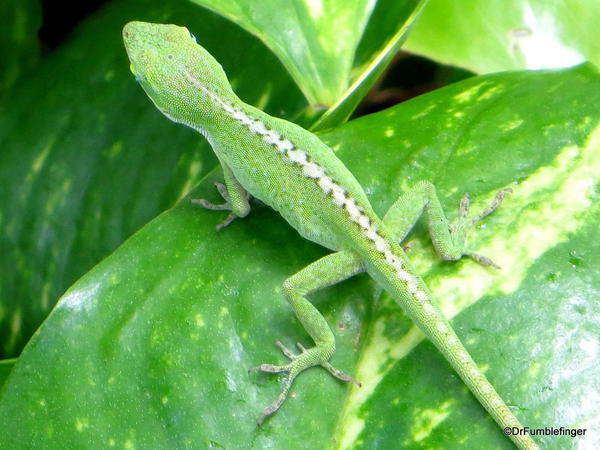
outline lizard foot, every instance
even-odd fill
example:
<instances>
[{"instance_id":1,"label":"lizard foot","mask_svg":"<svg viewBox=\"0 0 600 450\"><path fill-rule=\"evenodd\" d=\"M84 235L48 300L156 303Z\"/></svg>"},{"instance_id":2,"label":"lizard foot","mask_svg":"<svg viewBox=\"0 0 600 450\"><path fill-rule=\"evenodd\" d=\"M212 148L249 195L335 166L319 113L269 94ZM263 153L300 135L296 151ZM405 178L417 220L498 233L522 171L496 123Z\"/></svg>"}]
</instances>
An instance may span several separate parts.
<instances>
[{"instance_id":1,"label":"lizard foot","mask_svg":"<svg viewBox=\"0 0 600 450\"><path fill-rule=\"evenodd\" d=\"M276 400L264 409L261 416L257 422L258 426L261 426L265 419L278 411L287 397L293 381L298 374L304 370L316 365L320 365L331 373L335 377L346 382L353 382L360 388L361 384L351 376L333 367L328 361L331 355L332 349L317 346L309 349L304 348L299 342L297 345L301 352L297 355L283 345L280 341L276 341L276 345L280 348L283 354L291 360L289 364L282 366L277 366L269 364L262 364L252 368L247 372L260 371L270 373L278 373L287 372L288 376L285 383L282 391Z\"/></svg>"},{"instance_id":2,"label":"lizard foot","mask_svg":"<svg viewBox=\"0 0 600 450\"><path fill-rule=\"evenodd\" d=\"M479 214L476 217L469 219L468 216L470 205L470 199L467 193L464 195L460 202L459 211L459 215L456 221L451 224L451 230L452 234L461 234L464 240L468 229L472 228L475 224L495 211L501 204L504 198L508 193L512 192L512 188L505 188L497 193L492 203ZM466 251L462 254L469 257L484 266L490 266L499 269L501 268L489 258L473 252Z\"/></svg>"},{"instance_id":3,"label":"lizard foot","mask_svg":"<svg viewBox=\"0 0 600 450\"><path fill-rule=\"evenodd\" d=\"M194 204L197 204L206 209L213 210L223 211L224 210L229 211L233 210L230 204L229 196L226 189L225 185L223 183L215 182L215 185L221 196L225 199L226 203L220 204L215 204L205 199L193 199L190 201ZM215 227L216 231L220 231L221 230L233 222L238 216L233 212L228 215L226 219Z\"/></svg>"}]
</instances>

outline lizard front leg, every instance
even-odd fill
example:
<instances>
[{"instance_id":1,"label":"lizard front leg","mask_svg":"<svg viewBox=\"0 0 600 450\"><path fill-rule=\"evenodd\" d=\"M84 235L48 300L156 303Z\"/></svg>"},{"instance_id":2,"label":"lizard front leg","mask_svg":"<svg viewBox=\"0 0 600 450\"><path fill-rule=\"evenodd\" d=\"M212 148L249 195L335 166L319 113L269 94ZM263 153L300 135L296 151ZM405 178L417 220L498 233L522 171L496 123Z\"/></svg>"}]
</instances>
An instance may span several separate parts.
<instances>
[{"instance_id":1,"label":"lizard front leg","mask_svg":"<svg viewBox=\"0 0 600 450\"><path fill-rule=\"evenodd\" d=\"M451 222L447 220L432 183L425 181L421 181L412 189L399 197L385 215L383 221L397 242L403 241L421 215L425 216L431 238L436 251L442 259L455 261L464 256L468 256L484 266L499 267L488 258L468 250L466 241L468 233L476 223L497 209L506 195L512 189L504 189L498 192L491 205L474 218L468 217L470 203L468 193L461 199L458 218Z\"/></svg>"},{"instance_id":2,"label":"lizard front leg","mask_svg":"<svg viewBox=\"0 0 600 450\"><path fill-rule=\"evenodd\" d=\"M288 376L282 392L276 400L264 410L258 422L259 427L267 417L275 413L281 406L286 399L294 379L299 373L306 369L317 365L321 365L337 378L343 381L351 381L360 386L360 384L350 376L333 367L328 361L335 350L335 341L333 333L325 319L316 308L305 296L311 292L330 286L346 279L365 270L357 254L350 251L341 251L324 257L314 262L286 280L283 285L283 294L292 307L297 317L315 343L314 347L307 349L298 344L301 353L295 354L278 341L276 343L291 361L285 366L276 366L269 364L262 364L248 371L260 371L272 373L287 372Z\"/></svg>"},{"instance_id":3,"label":"lizard front leg","mask_svg":"<svg viewBox=\"0 0 600 450\"><path fill-rule=\"evenodd\" d=\"M214 210L226 210L231 212L227 218L221 223L216 226L216 230L218 231L227 226L235 219L239 217L245 217L250 213L249 194L238 181L229 167L221 160L224 176L225 184L219 183L214 183L225 202L224 204L214 204L204 199L192 199L192 203L198 204L207 209Z\"/></svg>"}]
</instances>

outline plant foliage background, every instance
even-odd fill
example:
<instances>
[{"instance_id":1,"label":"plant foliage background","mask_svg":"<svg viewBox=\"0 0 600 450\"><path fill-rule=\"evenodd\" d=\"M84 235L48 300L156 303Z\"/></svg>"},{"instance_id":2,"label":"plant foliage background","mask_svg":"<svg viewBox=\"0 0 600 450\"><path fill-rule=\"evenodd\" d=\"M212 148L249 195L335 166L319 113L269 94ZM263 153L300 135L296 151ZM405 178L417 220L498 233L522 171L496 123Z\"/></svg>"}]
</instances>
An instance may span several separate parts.
<instances>
[{"instance_id":1,"label":"plant foliage background","mask_svg":"<svg viewBox=\"0 0 600 450\"><path fill-rule=\"evenodd\" d=\"M211 150L201 136L162 117L132 78L119 33L129 19L185 24L223 65L237 93L247 102L318 131L358 177L381 215L401 192L422 178L433 181L450 217L464 191L470 192L477 210L501 188L511 186L515 193L471 237L472 248L493 258L504 269L493 272L465 259L457 263L439 262L421 226L410 237L410 254L475 359L522 421L533 427L586 427L585 437L538 437L544 448L593 448L600 445L599 357L600 294L598 178L600 171L600 98L598 8L595 1L397 1L325 1L113 0L82 21L56 48L43 50L37 38L43 11L36 0L2 6L0 85L0 338L2 344L0 423L12 432L3 439L6 447L260 448L446 448L457 441L466 448L512 448L510 444L442 358L394 304L362 275L311 297L335 328L339 346L333 362L364 382L361 389L344 386L315 368L300 377L283 409L260 430L254 424L261 410L279 394L281 378L246 373L248 366L283 360L272 341L309 342L281 296L280 285L285 278L325 253L324 249L300 239L276 213L258 204L250 216L215 234L221 215L191 207L189 197L217 198L211 183L221 177ZM376 113L346 121L368 94L373 95L392 59L409 34L405 49L473 72L469 78Z\"/></svg>"}]
</instances>

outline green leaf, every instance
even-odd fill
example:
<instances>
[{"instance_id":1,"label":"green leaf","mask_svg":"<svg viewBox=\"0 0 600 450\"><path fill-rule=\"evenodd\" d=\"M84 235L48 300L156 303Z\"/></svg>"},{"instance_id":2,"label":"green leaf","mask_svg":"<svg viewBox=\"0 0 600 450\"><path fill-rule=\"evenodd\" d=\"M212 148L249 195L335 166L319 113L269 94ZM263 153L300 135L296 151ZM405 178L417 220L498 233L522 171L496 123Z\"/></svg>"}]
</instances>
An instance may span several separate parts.
<instances>
[{"instance_id":1,"label":"green leaf","mask_svg":"<svg viewBox=\"0 0 600 450\"><path fill-rule=\"evenodd\" d=\"M541 447L554 449L594 447L598 440L592 431L600 428L597 380L600 372L597 355L600 330L600 245L595 237L600 224L599 190L600 168L600 115L598 111L600 75L591 65L561 71L508 73L475 78L420 97L384 112L353 121L323 136L328 143L340 148L340 155L368 192L377 211L384 212L401 192L423 178L434 182L448 212L457 206L463 191L478 195L474 211L484 206L500 188L512 187L514 191L470 240L473 249L492 258L503 270L488 270L464 258L460 263L438 262L428 240L418 231L408 254L422 274L470 352L505 399L528 426L587 428L586 437L540 437ZM371 321L355 376L364 383L362 389L352 391L345 402L337 437L343 443L358 443L365 448L397 446L447 448L448 443L461 442L468 448L512 448L429 342L421 343L420 333L405 323L398 324L395 304L386 296Z\"/></svg>"},{"instance_id":2,"label":"green leaf","mask_svg":"<svg viewBox=\"0 0 600 450\"><path fill-rule=\"evenodd\" d=\"M460 2L449 0L431 0L406 44L406 49L426 56L446 64L456 65L477 73L484 73L511 70L567 67L587 60L600 65L600 33L597 26L600 21L600 9L596 0L570 0L558 1L536 0L472 0Z\"/></svg>"},{"instance_id":3,"label":"green leaf","mask_svg":"<svg viewBox=\"0 0 600 450\"><path fill-rule=\"evenodd\" d=\"M8 377L17 360L16 358L12 359L0 360L0 387L2 386Z\"/></svg>"},{"instance_id":4,"label":"green leaf","mask_svg":"<svg viewBox=\"0 0 600 450\"><path fill-rule=\"evenodd\" d=\"M223 15L260 38L280 59L313 107L321 109L332 106L352 96L340 119L328 122L330 126L346 119L374 82L402 42L408 28L416 17L416 13L425 2L421 0L382 0L378 2L365 0L350 2L343 0L294 0L283 2L276 0L192 0Z\"/></svg>"},{"instance_id":5,"label":"green leaf","mask_svg":"<svg viewBox=\"0 0 600 450\"><path fill-rule=\"evenodd\" d=\"M0 65L0 95L6 91L36 63L39 57L39 43L37 37L37 32L41 22L41 9L38 0L23 0L16 2L6 2L0 9L0 22L2 26L0 30L0 55L2 55L2 61ZM5 110L6 104L0 106L0 111Z\"/></svg>"},{"instance_id":6,"label":"green leaf","mask_svg":"<svg viewBox=\"0 0 600 450\"><path fill-rule=\"evenodd\" d=\"M364 36L357 51L352 83L342 95L312 126L311 130L320 130L336 126L344 122L348 119L396 54L426 4L427 0L416 2L405 2L380 0L372 14ZM382 42L382 38L386 38L390 36L388 40Z\"/></svg>"},{"instance_id":7,"label":"green leaf","mask_svg":"<svg viewBox=\"0 0 600 450\"><path fill-rule=\"evenodd\" d=\"M351 446L362 448L447 448L459 441L464 448L508 448L512 445L431 345L425 341L387 296L374 303L375 290L365 275L311 296L336 332L338 347L333 364L356 374L364 384L360 390L343 385L318 368L302 373L282 410L259 430L254 423L263 407L275 399L281 388L281 379L267 374L247 374L245 369L263 362L283 362L272 342L309 342L280 294L282 280L320 256L324 250L298 237L273 210L255 204L252 214L218 233L213 230L225 214L198 209L185 200L151 222L71 287L21 355L0 398L0 422L11 431L4 445L73 448L121 447L152 448L218 447L231 448L317 448ZM596 349L600 315L597 297L600 290L598 174L600 159L600 75L588 65L565 71L507 73L474 78L352 122L322 135L362 182L381 214L401 191L422 178L433 180L451 217L464 190L472 193L474 211L483 207L501 187L512 186L515 192L471 237L472 248L492 258L504 268L498 272L469 261L439 262L420 227L410 239L410 254L469 349L504 398L527 425L598 429L599 406L595 384L600 372ZM593 434L582 437L537 437L543 448L593 447ZM216 200L211 173L192 194Z\"/></svg>"},{"instance_id":8,"label":"green leaf","mask_svg":"<svg viewBox=\"0 0 600 450\"><path fill-rule=\"evenodd\" d=\"M277 115L288 117L297 115L307 104L281 65L259 41L229 22L192 4L176 1L150 3L143 0L130 0L111 4L76 30L69 41L37 66L35 72L18 84L6 98L5 105L11 105L0 116L0 146L2 154L0 170L0 266L0 353L6 356L16 356L66 288L146 223L186 194L204 174L214 168L216 160L208 144L194 131L168 121L157 111L132 76L121 38L122 25L132 19L174 23L188 26L203 44L223 64L236 90L242 98Z\"/></svg>"}]
</instances>

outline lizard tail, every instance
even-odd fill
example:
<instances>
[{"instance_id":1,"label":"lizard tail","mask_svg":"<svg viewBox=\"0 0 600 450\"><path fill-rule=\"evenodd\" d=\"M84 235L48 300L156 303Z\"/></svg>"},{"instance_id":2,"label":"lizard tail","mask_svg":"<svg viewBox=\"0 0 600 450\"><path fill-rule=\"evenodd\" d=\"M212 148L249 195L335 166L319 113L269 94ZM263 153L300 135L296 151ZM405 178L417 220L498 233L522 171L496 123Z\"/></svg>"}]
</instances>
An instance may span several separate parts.
<instances>
[{"instance_id":1,"label":"lizard tail","mask_svg":"<svg viewBox=\"0 0 600 450\"><path fill-rule=\"evenodd\" d=\"M517 434L513 427L517 428L522 432L523 427L478 367L460 341L448 322L431 300L432 296L425 284L408 265L406 258L398 245L387 245L376 255L370 254L371 263L368 269L374 279L380 282L395 299L412 320L433 343L445 357L479 401L504 431L520 449L532 450L539 448L528 434Z\"/></svg>"}]
</instances>

